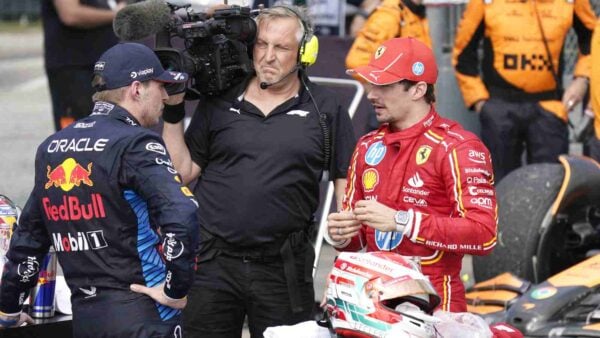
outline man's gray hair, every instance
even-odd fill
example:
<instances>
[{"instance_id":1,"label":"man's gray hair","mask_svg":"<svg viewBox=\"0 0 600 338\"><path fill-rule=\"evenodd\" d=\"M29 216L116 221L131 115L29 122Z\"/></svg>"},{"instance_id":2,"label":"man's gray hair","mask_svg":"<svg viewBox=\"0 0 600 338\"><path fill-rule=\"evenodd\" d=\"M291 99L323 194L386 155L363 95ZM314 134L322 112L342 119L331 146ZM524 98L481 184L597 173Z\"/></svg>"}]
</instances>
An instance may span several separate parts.
<instances>
[{"instance_id":1,"label":"man's gray hair","mask_svg":"<svg viewBox=\"0 0 600 338\"><path fill-rule=\"evenodd\" d=\"M308 15L306 7L302 7L280 3L276 3L273 7L262 9L256 19L257 26L263 21L268 21L273 19L286 18L292 18L296 19L300 28L296 35L298 42L301 42L303 37L305 37L304 42L309 41L313 34L312 25L310 18Z\"/></svg>"}]
</instances>

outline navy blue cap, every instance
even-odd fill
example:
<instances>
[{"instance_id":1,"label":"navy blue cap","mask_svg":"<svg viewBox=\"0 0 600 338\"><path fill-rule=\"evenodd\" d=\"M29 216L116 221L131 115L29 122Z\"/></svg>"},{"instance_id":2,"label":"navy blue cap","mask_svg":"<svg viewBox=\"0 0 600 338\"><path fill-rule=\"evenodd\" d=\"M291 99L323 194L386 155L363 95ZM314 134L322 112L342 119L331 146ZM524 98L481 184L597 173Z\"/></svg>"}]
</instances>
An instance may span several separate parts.
<instances>
[{"instance_id":1,"label":"navy blue cap","mask_svg":"<svg viewBox=\"0 0 600 338\"><path fill-rule=\"evenodd\" d=\"M94 74L101 76L105 84L95 88L99 91L127 86L135 81L142 81L153 80L168 83L183 83L187 81L188 75L182 72L165 71L155 53L148 47L142 44L141 43L120 43L112 47L102 54L94 66Z\"/></svg>"}]
</instances>

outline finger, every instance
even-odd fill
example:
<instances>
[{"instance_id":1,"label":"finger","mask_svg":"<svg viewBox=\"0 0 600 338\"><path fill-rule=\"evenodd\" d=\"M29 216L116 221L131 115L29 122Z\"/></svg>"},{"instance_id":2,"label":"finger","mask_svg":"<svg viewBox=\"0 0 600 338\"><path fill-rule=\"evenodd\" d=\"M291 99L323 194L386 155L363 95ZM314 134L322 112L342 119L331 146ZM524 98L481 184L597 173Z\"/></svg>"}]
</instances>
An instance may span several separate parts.
<instances>
[{"instance_id":1,"label":"finger","mask_svg":"<svg viewBox=\"0 0 600 338\"><path fill-rule=\"evenodd\" d=\"M357 216L356 214L356 219L362 223L364 223L366 221L370 220L370 219L369 215L365 214L358 214Z\"/></svg>"},{"instance_id":2,"label":"finger","mask_svg":"<svg viewBox=\"0 0 600 338\"><path fill-rule=\"evenodd\" d=\"M22 320L27 323L32 324L34 324L34 321L32 317L25 313L23 313Z\"/></svg>"},{"instance_id":3,"label":"finger","mask_svg":"<svg viewBox=\"0 0 600 338\"><path fill-rule=\"evenodd\" d=\"M325 305L327 304L327 292L325 289L325 291L322 298L320 304L318 305L322 308L326 306Z\"/></svg>"},{"instance_id":4,"label":"finger","mask_svg":"<svg viewBox=\"0 0 600 338\"><path fill-rule=\"evenodd\" d=\"M184 309L187 304L187 299L181 299L174 302L172 303L174 304L167 305L173 308L181 310L182 309Z\"/></svg>"},{"instance_id":5,"label":"finger","mask_svg":"<svg viewBox=\"0 0 600 338\"><path fill-rule=\"evenodd\" d=\"M131 284L130 286L130 290L134 292L139 293L145 294L151 296L150 288L147 287L143 285L137 284Z\"/></svg>"}]
</instances>

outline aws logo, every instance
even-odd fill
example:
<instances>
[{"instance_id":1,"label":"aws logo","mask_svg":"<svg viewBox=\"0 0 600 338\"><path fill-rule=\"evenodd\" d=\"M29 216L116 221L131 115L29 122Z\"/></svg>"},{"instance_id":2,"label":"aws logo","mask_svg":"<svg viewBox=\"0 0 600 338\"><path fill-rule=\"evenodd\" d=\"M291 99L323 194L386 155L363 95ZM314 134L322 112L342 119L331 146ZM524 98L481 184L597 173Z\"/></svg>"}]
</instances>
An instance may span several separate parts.
<instances>
[{"instance_id":1,"label":"aws logo","mask_svg":"<svg viewBox=\"0 0 600 338\"><path fill-rule=\"evenodd\" d=\"M53 186L58 188L59 187L64 191L70 191L75 186L79 187L82 184L93 186L93 182L90 178L92 171L92 162L88 164L86 169L72 158L68 158L53 169L48 164L47 169L47 175L48 181L45 185L45 189L48 189Z\"/></svg>"}]
</instances>

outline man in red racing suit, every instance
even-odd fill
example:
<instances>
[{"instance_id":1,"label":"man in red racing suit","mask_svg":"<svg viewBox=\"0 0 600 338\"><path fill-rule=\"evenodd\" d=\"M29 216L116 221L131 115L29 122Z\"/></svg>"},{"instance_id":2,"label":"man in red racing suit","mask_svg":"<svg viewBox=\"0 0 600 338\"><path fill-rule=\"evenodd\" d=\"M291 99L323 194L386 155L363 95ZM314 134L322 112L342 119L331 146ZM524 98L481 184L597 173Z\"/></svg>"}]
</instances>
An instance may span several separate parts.
<instances>
[{"instance_id":1,"label":"man in red racing suit","mask_svg":"<svg viewBox=\"0 0 600 338\"><path fill-rule=\"evenodd\" d=\"M464 288L459 275L464 254L488 255L496 244L497 212L491 160L488 150L475 135L465 130L456 122L440 117L434 107L433 85L438 75L433 54L429 48L412 38L398 38L387 41L375 53L368 66L356 68L355 72L374 85L368 96L375 108L378 120L383 123L379 129L364 136L359 140L351 160L343 210L329 215L327 239L339 251L356 251L364 248L368 251L393 251L405 256L414 256L420 260L423 273L428 276L442 299L438 309L455 312L466 312Z\"/></svg>"}]
</instances>

